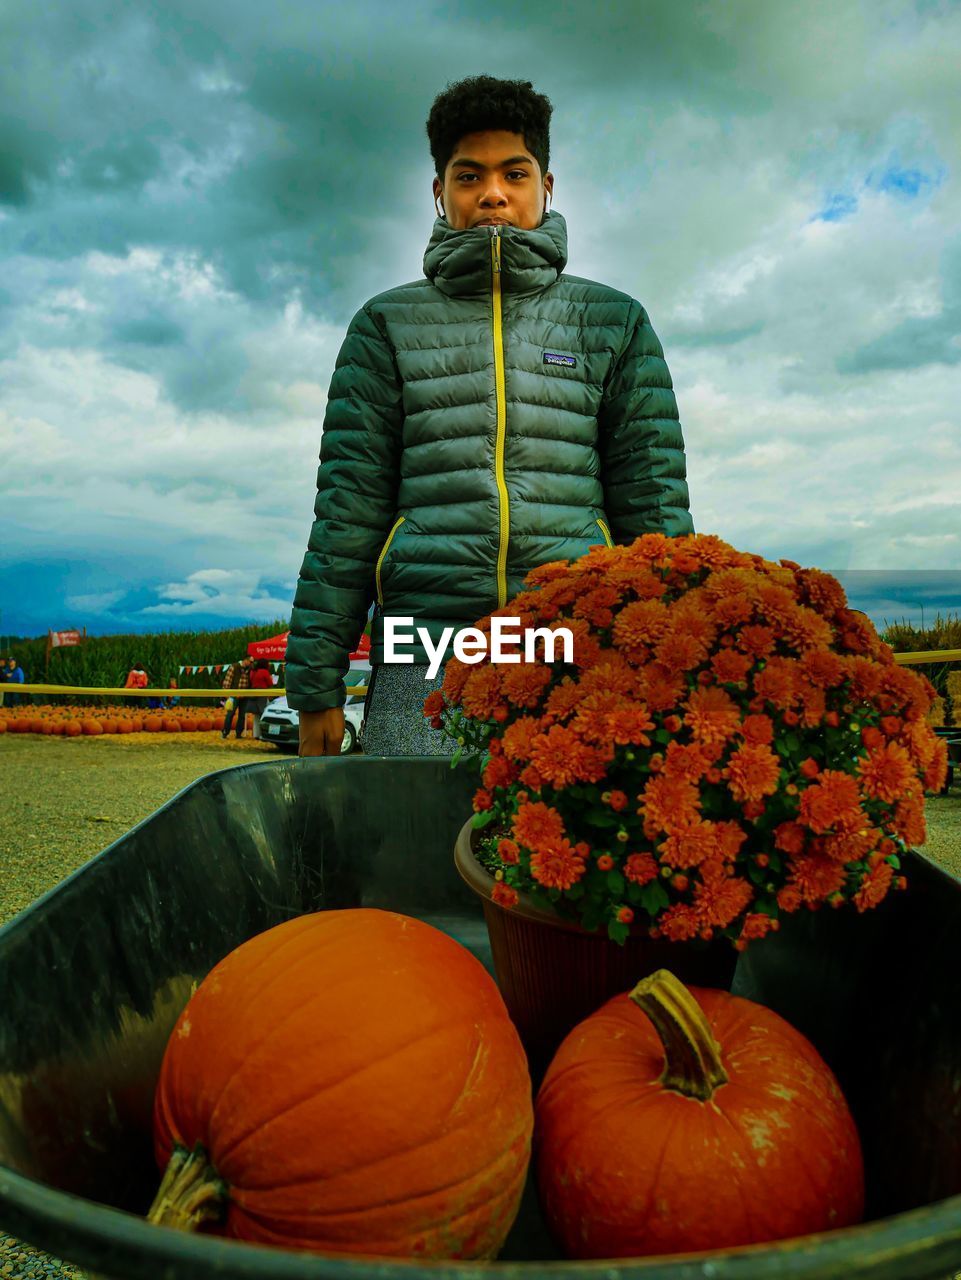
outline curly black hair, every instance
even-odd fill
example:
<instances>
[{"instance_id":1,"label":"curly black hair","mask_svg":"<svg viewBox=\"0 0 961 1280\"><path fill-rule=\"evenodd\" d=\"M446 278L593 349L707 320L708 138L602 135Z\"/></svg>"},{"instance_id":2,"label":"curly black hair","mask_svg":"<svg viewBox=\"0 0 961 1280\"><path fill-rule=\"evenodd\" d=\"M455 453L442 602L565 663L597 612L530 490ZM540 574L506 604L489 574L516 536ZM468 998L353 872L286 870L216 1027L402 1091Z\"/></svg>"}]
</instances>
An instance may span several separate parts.
<instances>
[{"instance_id":1,"label":"curly black hair","mask_svg":"<svg viewBox=\"0 0 961 1280\"><path fill-rule=\"evenodd\" d=\"M546 96L535 91L530 81L498 79L487 75L478 75L449 84L434 100L425 125L438 178L443 179L446 168L457 144L466 134L491 130L502 130L522 135L528 149L537 161L543 176L549 168L549 133L552 104Z\"/></svg>"}]
</instances>

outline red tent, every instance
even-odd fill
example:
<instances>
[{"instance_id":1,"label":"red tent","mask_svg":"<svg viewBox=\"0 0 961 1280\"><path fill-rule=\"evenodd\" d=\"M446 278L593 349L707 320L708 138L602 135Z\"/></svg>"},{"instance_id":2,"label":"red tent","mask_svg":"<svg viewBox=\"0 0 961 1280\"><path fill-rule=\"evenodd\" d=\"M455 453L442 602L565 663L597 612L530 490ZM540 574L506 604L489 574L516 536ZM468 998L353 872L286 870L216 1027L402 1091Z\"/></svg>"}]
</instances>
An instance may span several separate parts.
<instances>
[{"instance_id":1,"label":"red tent","mask_svg":"<svg viewBox=\"0 0 961 1280\"><path fill-rule=\"evenodd\" d=\"M285 657L287 639L290 632L285 632L264 640L251 642L247 647L247 654L258 659L262 658L271 661L284 661ZM369 637L365 633L361 638L357 648L350 656L351 661L365 661L369 659L370 644Z\"/></svg>"}]
</instances>

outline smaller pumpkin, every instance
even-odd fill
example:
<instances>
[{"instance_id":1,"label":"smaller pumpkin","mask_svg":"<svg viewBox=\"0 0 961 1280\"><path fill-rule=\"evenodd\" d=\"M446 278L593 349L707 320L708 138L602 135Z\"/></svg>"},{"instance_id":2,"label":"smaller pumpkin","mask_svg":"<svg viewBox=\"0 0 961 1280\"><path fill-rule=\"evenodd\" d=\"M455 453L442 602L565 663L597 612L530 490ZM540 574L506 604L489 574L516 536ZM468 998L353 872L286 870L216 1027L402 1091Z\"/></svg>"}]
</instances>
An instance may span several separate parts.
<instances>
[{"instance_id":1,"label":"smaller pumpkin","mask_svg":"<svg viewBox=\"0 0 961 1280\"><path fill-rule=\"evenodd\" d=\"M717 1250L845 1227L861 1220L864 1200L863 1165L858 1132L834 1076L812 1045L783 1019L759 1004L714 989L688 988L662 969L581 1022L563 1041L548 1070L537 1097L535 1139L537 1179L546 1219L568 1256L584 1259Z\"/></svg>"}]
</instances>

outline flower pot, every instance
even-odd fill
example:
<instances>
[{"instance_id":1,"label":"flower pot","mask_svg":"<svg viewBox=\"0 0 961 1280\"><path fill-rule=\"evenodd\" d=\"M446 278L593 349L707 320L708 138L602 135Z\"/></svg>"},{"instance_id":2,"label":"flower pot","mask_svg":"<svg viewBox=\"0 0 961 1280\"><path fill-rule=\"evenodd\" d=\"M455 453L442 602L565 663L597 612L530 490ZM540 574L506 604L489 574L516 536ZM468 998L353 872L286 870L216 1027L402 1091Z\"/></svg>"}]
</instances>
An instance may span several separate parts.
<instances>
[{"instance_id":1,"label":"flower pot","mask_svg":"<svg viewBox=\"0 0 961 1280\"><path fill-rule=\"evenodd\" d=\"M481 897L498 986L528 1055L532 1079L536 1086L562 1039L576 1025L612 996L630 990L639 980L660 968L670 969L684 984L730 989L738 955L728 940L677 942L651 938L643 928L637 927L622 946L601 933L589 933L577 924L536 906L522 895L514 908L503 908L490 898L496 880L475 858L472 847L476 833L469 819L460 831L455 848L455 865L462 878Z\"/></svg>"}]
</instances>

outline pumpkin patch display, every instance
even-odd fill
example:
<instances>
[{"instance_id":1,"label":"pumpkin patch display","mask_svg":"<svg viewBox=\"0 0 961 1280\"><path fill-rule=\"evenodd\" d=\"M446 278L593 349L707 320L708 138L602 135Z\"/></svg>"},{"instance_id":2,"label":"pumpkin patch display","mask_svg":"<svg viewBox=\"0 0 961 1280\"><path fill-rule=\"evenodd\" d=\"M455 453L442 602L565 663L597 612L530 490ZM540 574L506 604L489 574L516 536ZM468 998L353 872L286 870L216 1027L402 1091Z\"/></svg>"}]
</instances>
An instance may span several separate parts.
<instances>
[{"instance_id":1,"label":"pumpkin patch display","mask_svg":"<svg viewBox=\"0 0 961 1280\"><path fill-rule=\"evenodd\" d=\"M151 1221L189 1229L200 1225L242 1240L326 1253L438 1259L491 1258L500 1250L516 1215L529 1162L533 1112L526 1058L495 984L477 959L449 936L419 920L379 909L325 911L293 919L245 942L215 967L192 996L170 1036L154 1101L155 1154L166 1175L149 1214Z\"/></svg>"},{"instance_id":2,"label":"pumpkin patch display","mask_svg":"<svg viewBox=\"0 0 961 1280\"><path fill-rule=\"evenodd\" d=\"M551 1063L536 1100L535 1159L541 1203L550 1228L567 1255L578 1259L623 1257L723 1249L845 1227L862 1220L864 1200L863 1161L857 1129L833 1074L807 1039L767 1008L719 990L686 987L667 970L659 970L628 994L617 995L568 1034Z\"/></svg>"}]
</instances>

